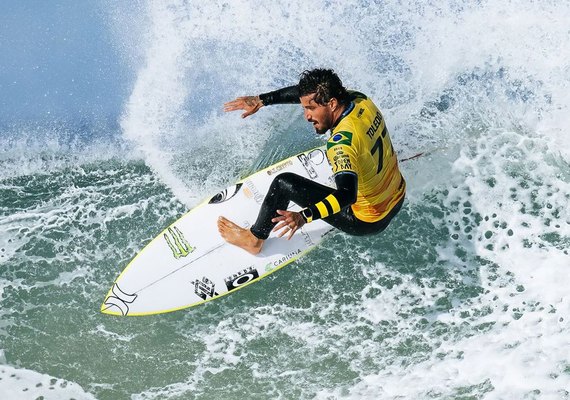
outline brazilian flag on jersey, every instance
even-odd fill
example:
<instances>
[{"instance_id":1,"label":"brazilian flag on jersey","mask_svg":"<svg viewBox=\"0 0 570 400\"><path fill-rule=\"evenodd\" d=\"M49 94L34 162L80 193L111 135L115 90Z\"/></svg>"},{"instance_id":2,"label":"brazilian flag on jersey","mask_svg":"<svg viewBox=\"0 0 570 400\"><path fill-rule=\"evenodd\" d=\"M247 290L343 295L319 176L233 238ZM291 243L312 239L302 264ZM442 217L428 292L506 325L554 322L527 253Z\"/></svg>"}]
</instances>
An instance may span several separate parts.
<instances>
[{"instance_id":1,"label":"brazilian flag on jersey","mask_svg":"<svg viewBox=\"0 0 570 400\"><path fill-rule=\"evenodd\" d=\"M330 138L329 139L327 143L327 150L337 145L346 145L350 146L352 142L352 133L347 131L341 131L337 133L336 133Z\"/></svg>"}]
</instances>

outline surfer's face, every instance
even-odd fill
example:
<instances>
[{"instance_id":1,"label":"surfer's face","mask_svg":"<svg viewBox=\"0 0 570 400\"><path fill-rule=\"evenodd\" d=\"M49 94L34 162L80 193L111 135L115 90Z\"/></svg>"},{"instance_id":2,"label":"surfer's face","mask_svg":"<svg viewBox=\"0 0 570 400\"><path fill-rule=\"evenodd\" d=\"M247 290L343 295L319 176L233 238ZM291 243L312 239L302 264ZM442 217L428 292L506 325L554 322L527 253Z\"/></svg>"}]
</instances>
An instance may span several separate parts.
<instances>
[{"instance_id":1,"label":"surfer's face","mask_svg":"<svg viewBox=\"0 0 570 400\"><path fill-rule=\"evenodd\" d=\"M309 94L304 96L300 97L302 107L303 107L305 119L312 124L318 134L324 134L332 127L334 119L333 118L333 101L330 102L324 105L319 104L314 100L315 94Z\"/></svg>"}]
</instances>

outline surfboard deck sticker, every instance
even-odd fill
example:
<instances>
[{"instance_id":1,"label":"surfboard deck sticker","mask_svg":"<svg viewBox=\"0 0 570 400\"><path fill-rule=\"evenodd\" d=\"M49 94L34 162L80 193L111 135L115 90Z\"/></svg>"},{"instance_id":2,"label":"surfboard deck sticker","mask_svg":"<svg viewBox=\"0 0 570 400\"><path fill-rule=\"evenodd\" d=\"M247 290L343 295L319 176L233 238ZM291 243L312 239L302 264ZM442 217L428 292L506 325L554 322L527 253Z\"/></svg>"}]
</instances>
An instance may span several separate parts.
<instances>
[{"instance_id":1,"label":"surfboard deck sticker","mask_svg":"<svg viewBox=\"0 0 570 400\"><path fill-rule=\"evenodd\" d=\"M217 220L219 216L224 216L243 227L249 227L255 222L262 202L274 177L282 172L292 172L328 186L335 187L331 169L328 163L323 146L288 158L253 174L213 196L191 210L163 231L136 255L119 276L109 291L101 307L102 313L121 316L141 316L170 312L198 305L231 293L263 278L297 259L315 247L333 227L320 220L305 225L289 240L278 238L273 232L264 245L261 253L255 256L224 241L217 230ZM300 207L291 202L288 209L299 211Z\"/></svg>"}]
</instances>

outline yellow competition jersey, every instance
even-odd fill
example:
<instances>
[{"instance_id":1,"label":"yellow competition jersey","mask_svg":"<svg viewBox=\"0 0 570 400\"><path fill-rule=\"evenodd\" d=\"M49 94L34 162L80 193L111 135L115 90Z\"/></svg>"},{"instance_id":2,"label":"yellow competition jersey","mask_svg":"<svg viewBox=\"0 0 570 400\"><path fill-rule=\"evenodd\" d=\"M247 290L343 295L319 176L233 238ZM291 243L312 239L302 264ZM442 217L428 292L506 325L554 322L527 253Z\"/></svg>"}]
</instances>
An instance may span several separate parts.
<instances>
[{"instance_id":1,"label":"yellow competition jersey","mask_svg":"<svg viewBox=\"0 0 570 400\"><path fill-rule=\"evenodd\" d=\"M351 206L356 218L366 222L375 222L383 219L403 197L405 193L405 182L399 170L396 156L382 114L372 101L362 94L357 92L352 92L354 107L333 129L327 144L327 156L334 174L348 171L356 173L358 177L358 193L356 202Z\"/></svg>"}]
</instances>

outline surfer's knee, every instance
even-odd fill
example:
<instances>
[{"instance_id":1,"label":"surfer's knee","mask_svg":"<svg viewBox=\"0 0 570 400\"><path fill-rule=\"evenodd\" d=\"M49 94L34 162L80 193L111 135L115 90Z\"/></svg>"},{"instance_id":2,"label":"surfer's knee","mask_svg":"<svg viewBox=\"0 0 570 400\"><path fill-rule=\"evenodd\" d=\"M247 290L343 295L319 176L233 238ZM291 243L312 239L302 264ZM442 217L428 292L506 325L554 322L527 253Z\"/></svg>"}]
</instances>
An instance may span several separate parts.
<instances>
[{"instance_id":1,"label":"surfer's knee","mask_svg":"<svg viewBox=\"0 0 570 400\"><path fill-rule=\"evenodd\" d=\"M295 185L298 175L290 172L285 172L276 176L273 181L271 185L272 189L276 190L285 191L291 191Z\"/></svg>"},{"instance_id":2,"label":"surfer's knee","mask_svg":"<svg viewBox=\"0 0 570 400\"><path fill-rule=\"evenodd\" d=\"M279 184L288 183L293 181L297 175L291 172L283 172L285 173L281 173L274 178L274 182L276 182Z\"/></svg>"}]
</instances>

